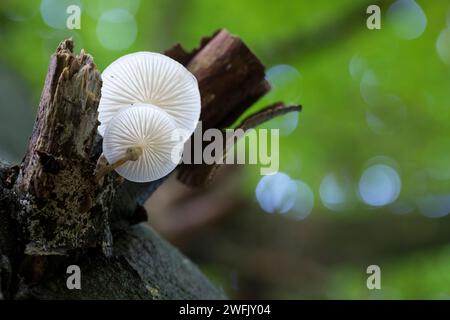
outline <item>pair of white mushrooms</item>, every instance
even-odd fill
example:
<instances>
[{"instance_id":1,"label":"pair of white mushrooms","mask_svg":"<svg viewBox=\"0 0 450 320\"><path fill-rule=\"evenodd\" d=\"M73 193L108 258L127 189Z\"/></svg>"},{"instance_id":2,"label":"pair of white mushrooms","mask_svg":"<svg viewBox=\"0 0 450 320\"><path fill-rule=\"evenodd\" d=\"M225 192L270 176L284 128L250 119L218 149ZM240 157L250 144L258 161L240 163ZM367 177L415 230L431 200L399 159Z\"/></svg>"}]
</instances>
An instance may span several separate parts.
<instances>
[{"instance_id":1,"label":"pair of white mushrooms","mask_svg":"<svg viewBox=\"0 0 450 320\"><path fill-rule=\"evenodd\" d=\"M147 52L138 52L121 57L105 69L102 75L103 83L99 108L99 120L101 124L98 129L99 133L103 136L103 154L109 164L109 170L115 170L126 179L135 182L149 182L165 176L175 168L181 159L184 142L188 139L195 129L199 120L201 103L197 80L184 66L172 59L162 54Z\"/></svg>"}]
</instances>

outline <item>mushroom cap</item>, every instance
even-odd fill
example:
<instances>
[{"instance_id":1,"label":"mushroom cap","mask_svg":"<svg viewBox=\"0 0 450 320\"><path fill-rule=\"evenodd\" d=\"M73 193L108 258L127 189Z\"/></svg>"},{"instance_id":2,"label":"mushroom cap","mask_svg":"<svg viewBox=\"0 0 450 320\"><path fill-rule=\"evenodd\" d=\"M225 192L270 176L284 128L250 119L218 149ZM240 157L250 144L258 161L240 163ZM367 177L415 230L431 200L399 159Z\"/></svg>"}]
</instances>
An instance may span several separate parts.
<instances>
[{"instance_id":1,"label":"mushroom cap","mask_svg":"<svg viewBox=\"0 0 450 320\"><path fill-rule=\"evenodd\" d=\"M103 151L104 155L110 164L114 163L123 158L126 153L128 148L137 147L141 147L143 152L141 156L135 161L128 161L116 169L119 174L128 180L135 182L149 182L165 176L173 170L180 161L183 148L183 142L177 134L178 131L174 122L167 114L158 108L151 105L137 104L136 105L126 108L117 113L114 118L110 121L103 138Z\"/></svg>"},{"instance_id":2,"label":"mushroom cap","mask_svg":"<svg viewBox=\"0 0 450 320\"><path fill-rule=\"evenodd\" d=\"M102 74L103 83L99 108L99 120L101 124L98 129L100 134L104 135L108 124L118 111L132 104L140 103L156 105L172 117L177 127L183 134L185 141L195 129L199 120L201 105L200 95L196 78L182 65L176 61L164 55L150 52L136 52L119 58L106 68Z\"/></svg>"}]
</instances>

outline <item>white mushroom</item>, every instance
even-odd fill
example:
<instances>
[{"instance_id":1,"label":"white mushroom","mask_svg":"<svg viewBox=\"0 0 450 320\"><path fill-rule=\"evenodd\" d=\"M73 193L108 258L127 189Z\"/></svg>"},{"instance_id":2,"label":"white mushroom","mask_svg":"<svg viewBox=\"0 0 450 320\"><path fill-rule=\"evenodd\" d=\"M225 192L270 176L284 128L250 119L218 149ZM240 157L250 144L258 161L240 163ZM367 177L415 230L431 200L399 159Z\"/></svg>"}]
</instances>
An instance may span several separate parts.
<instances>
[{"instance_id":1,"label":"white mushroom","mask_svg":"<svg viewBox=\"0 0 450 320\"><path fill-rule=\"evenodd\" d=\"M111 164L106 172L115 170L122 176L128 180L136 182L147 182L159 179L172 171L177 165L181 157L181 153L183 146L183 141L175 139L177 132L177 128L175 122L164 112L154 106L145 104L135 104L134 106L123 109L115 115L108 125L104 133L103 142L103 153L107 161Z\"/></svg>"},{"instance_id":2,"label":"white mushroom","mask_svg":"<svg viewBox=\"0 0 450 320\"><path fill-rule=\"evenodd\" d=\"M117 112L131 105L138 103L149 104L161 108L171 117L185 140L190 136L197 126L200 114L200 95L196 78L182 65L174 60L162 54L147 52L138 52L120 57L106 68L102 75L103 82L101 99L99 106L99 120L101 124L98 129L101 135L104 135L109 123Z\"/></svg>"}]
</instances>

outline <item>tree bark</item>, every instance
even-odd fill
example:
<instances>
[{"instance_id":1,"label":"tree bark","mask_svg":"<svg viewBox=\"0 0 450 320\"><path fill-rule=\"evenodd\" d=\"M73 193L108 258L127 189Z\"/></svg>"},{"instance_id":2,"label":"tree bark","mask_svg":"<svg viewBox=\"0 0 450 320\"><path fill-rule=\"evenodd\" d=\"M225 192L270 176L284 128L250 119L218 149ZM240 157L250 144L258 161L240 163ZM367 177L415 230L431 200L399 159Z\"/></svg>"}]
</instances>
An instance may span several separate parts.
<instances>
[{"instance_id":1,"label":"tree bark","mask_svg":"<svg viewBox=\"0 0 450 320\"><path fill-rule=\"evenodd\" d=\"M167 55L179 60L198 79L202 100L202 123L203 129L213 128L222 128L230 125L250 106L271 89L265 78L265 68L260 61L242 41L225 30L220 30L211 38L204 39L200 48L190 53L183 53L182 49L178 46L167 51Z\"/></svg>"},{"instance_id":2,"label":"tree bark","mask_svg":"<svg viewBox=\"0 0 450 320\"><path fill-rule=\"evenodd\" d=\"M115 232L114 256L109 258L96 254L89 254L78 260L68 260L63 265L78 264L83 271L82 286L81 290L68 290L66 286L66 277L65 270L56 271L52 277L35 285L19 288L19 298L24 299L176 299L221 299L225 298L223 291L211 284L196 266L160 237L146 224L140 224Z\"/></svg>"},{"instance_id":3,"label":"tree bark","mask_svg":"<svg viewBox=\"0 0 450 320\"><path fill-rule=\"evenodd\" d=\"M52 57L40 103L37 117L26 156L21 166L21 173L16 184L16 190L21 195L20 200L22 207L16 218L25 229L24 234L29 241L26 246L26 252L34 255L47 254L65 254L69 250L92 247L102 242L105 250L111 246L108 222L109 206L113 193L107 188L98 186L92 173L95 167L95 155L91 156L94 146L98 120L97 109L100 97L101 78L91 57L83 52L77 58L73 54L73 41L67 40L61 43Z\"/></svg>"},{"instance_id":4,"label":"tree bark","mask_svg":"<svg viewBox=\"0 0 450 320\"><path fill-rule=\"evenodd\" d=\"M237 37L223 29L218 31L211 37L203 38L200 47L188 53L178 44L165 52L165 54L180 62L195 75L198 80L202 99L202 106L201 117L202 125L201 130L205 131L210 128L224 129L236 122L245 111L249 107L270 90L270 85L265 78L265 67L249 48ZM202 164L182 164L178 171L178 179L185 184L192 187L202 187L210 182L218 166ZM241 129L248 129L287 112L299 112L302 107L294 106L287 107L282 103L277 103L267 108L262 112L264 116L259 123ZM225 155L227 146L225 144L223 152ZM251 116L245 120L250 121Z\"/></svg>"},{"instance_id":5,"label":"tree bark","mask_svg":"<svg viewBox=\"0 0 450 320\"><path fill-rule=\"evenodd\" d=\"M107 174L99 183L93 174L102 151L102 139L97 133L97 110L101 92L101 77L91 56L82 51L78 56L73 55L73 40L64 40L58 47L51 59L34 127L27 152L20 167L0 163L0 298L39 299L170 299L226 298L224 292L212 285L196 266L165 241L159 238L149 226L137 223L147 220L143 203L164 181L166 177L150 183L142 184L126 182L114 172ZM239 39L222 30L202 42L201 46L189 54L176 45L168 54L185 63L198 79L202 100L202 117L209 126L222 127L232 122L248 107L269 89L264 77L264 67ZM66 268L73 264L80 266L82 273L82 290L69 290L66 285ZM290 107L282 112L295 111Z\"/></svg>"}]
</instances>

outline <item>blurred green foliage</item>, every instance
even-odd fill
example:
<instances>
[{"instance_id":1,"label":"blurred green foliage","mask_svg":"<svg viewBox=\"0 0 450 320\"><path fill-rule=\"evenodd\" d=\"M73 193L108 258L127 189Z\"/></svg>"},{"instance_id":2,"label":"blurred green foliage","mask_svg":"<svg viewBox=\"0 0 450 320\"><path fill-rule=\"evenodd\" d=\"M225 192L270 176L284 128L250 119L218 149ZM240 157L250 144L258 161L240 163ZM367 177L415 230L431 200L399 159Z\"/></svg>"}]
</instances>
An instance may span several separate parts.
<instances>
[{"instance_id":1,"label":"blurred green foliage","mask_svg":"<svg viewBox=\"0 0 450 320\"><path fill-rule=\"evenodd\" d=\"M449 293L450 277L448 271L448 267L450 263L450 248L449 246L428 252L419 252L398 259L394 262L390 262L383 264L381 283L387 284L379 290L367 290L366 283L367 276L361 270L351 266L344 266L336 270L332 279L327 298L334 299L444 299L448 300L450 297Z\"/></svg>"},{"instance_id":2,"label":"blurred green foliage","mask_svg":"<svg viewBox=\"0 0 450 320\"><path fill-rule=\"evenodd\" d=\"M417 1L426 18L424 30L420 30L422 16L412 13L412 19L401 21L401 15L389 15L390 5L395 1L382 1L382 30L367 30L365 7L372 2L359 0L321 1L293 0L279 1L153 0L108 1L104 0L77 1L35 0L29 1L1 0L0 7L0 152L9 160L18 161L25 150L50 56L60 41L68 36L75 39L77 52L82 48L92 55L101 71L118 57L135 50L161 51L178 42L188 49L196 46L201 38L223 27L240 36L268 67L285 66L275 70L270 80L275 89L250 109L249 113L277 100L303 104L304 109L297 119L273 120L272 127L288 126L288 135L281 136L280 171L307 184L314 193L314 210L309 219L336 219L335 215L344 214L350 219L362 215L367 220L375 210L378 214L393 214L400 206L412 215L445 216L450 212L450 68L436 47L450 48L450 39L438 42L441 33L450 26L450 1ZM450 251L446 247L388 261L383 282L388 289L373 297L365 287L365 274L355 270L361 266L340 267L332 271L333 287L322 297L341 298L446 298L450 293L450 279L445 271L450 264ZM401 192L397 202L374 208L361 201L358 191L359 179L366 168L375 163L387 164L395 169L401 180ZM320 193L322 180L329 172L348 178L352 205L345 213L333 213L323 205ZM48 25L48 21L61 25L63 12L56 10L74 2L82 7L81 30L68 30L63 25L57 28ZM256 202L254 195L256 185L260 179L258 166L247 167L242 193L248 196L249 201ZM118 14L119 27L98 29L97 25L104 14L117 9L129 11L128 21ZM398 35L398 23L406 23L406 30L418 31L419 36L409 41ZM115 50L104 46L105 41L116 41L124 50ZM137 31L135 40L126 30ZM450 225L447 217L441 217L443 223ZM113 33L122 30L121 38ZM295 292L284 296L296 297Z\"/></svg>"}]
</instances>

